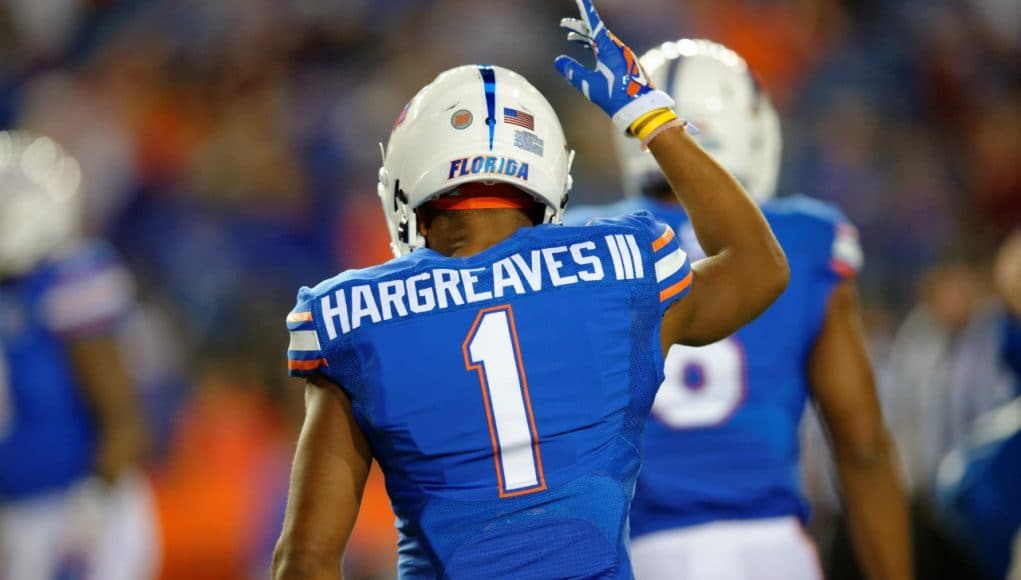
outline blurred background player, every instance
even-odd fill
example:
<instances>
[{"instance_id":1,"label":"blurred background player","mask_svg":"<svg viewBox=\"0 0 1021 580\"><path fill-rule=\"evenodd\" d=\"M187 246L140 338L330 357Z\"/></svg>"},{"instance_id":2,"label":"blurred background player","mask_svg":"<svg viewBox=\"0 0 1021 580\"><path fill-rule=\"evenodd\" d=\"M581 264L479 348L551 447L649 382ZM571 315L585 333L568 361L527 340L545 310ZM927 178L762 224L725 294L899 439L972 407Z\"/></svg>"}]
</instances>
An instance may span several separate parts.
<instances>
[{"instance_id":1,"label":"blurred background player","mask_svg":"<svg viewBox=\"0 0 1021 580\"><path fill-rule=\"evenodd\" d=\"M143 580L155 574L154 522L148 486L136 470L146 440L132 384L119 357L113 329L133 305L132 280L105 245L78 236L80 170L78 163L50 138L25 132L0 132L0 467L0 578L38 580L65 578Z\"/></svg>"},{"instance_id":2,"label":"blurred background player","mask_svg":"<svg viewBox=\"0 0 1021 580\"><path fill-rule=\"evenodd\" d=\"M1021 530L1021 229L1008 239L999 253L995 269L996 284L1006 308L1000 311L1000 352L1004 366L1012 371L1015 398L976 419L966 439L943 462L940 469L942 515L947 519L948 526L980 567L983 578L993 579L1006 578L1014 557L1011 579L1021 577L1021 554L1014 553Z\"/></svg>"},{"instance_id":3,"label":"blurred background player","mask_svg":"<svg viewBox=\"0 0 1021 580\"><path fill-rule=\"evenodd\" d=\"M632 510L632 546L637 578L685 579L822 578L817 553L801 527L809 515L799 479L799 424L809 396L817 404L830 438L857 552L870 578L903 579L911 576L906 502L898 478L896 453L882 419L861 331L854 278L863 262L855 228L831 205L799 196L773 200L781 161L781 133L778 115L739 55L712 41L686 39L665 44L641 57L653 83L672 93L679 113L701 130L696 141L739 180L759 203L791 263L791 283L783 296L760 317L725 340L704 347L672 346L665 364L666 379L656 397L644 442L644 458ZM671 200L664 178L647 154L621 138L618 149L628 198L614 206L573 209L572 221L645 209L677 229L688 255L703 255L683 209Z\"/></svg>"},{"instance_id":4,"label":"blurred background player","mask_svg":"<svg viewBox=\"0 0 1021 580\"><path fill-rule=\"evenodd\" d=\"M379 190L397 258L379 266L349 271L299 293L297 306L287 318L291 339L288 355L292 375L306 378L307 415L296 455L287 515L274 563L276 578L336 578L372 457L380 462L398 519L401 578L632 578L627 543L627 511L639 465L640 436L662 374L662 341L699 344L720 338L762 311L786 286L786 263L762 216L740 186L687 136L669 97L649 84L633 53L605 28L589 0L578 0L581 19L565 19L561 24L598 57L594 71L565 56L556 59L557 71L612 118L618 130L649 146L698 229L710 256L691 269L672 229L643 213L576 228L558 226L570 186L571 157L558 118L545 98L521 76L497 66L464 66L445 71L413 98L397 119L385 152Z\"/></svg>"}]
</instances>

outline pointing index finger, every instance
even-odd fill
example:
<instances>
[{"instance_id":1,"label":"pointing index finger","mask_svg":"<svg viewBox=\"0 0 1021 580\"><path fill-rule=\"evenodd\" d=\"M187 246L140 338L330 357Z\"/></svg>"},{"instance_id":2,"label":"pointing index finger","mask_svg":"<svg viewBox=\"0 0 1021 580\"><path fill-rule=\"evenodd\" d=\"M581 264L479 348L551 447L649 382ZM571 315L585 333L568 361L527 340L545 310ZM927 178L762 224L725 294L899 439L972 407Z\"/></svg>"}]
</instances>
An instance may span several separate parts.
<instances>
[{"instance_id":1,"label":"pointing index finger","mask_svg":"<svg viewBox=\"0 0 1021 580\"><path fill-rule=\"evenodd\" d=\"M603 28L601 20L591 0L575 0L580 13L585 22L586 22L593 37Z\"/></svg>"},{"instance_id":2,"label":"pointing index finger","mask_svg":"<svg viewBox=\"0 0 1021 580\"><path fill-rule=\"evenodd\" d=\"M574 32L582 36L590 37L592 33L585 21L572 18L563 18L561 21L560 26L569 31Z\"/></svg>"}]
</instances>

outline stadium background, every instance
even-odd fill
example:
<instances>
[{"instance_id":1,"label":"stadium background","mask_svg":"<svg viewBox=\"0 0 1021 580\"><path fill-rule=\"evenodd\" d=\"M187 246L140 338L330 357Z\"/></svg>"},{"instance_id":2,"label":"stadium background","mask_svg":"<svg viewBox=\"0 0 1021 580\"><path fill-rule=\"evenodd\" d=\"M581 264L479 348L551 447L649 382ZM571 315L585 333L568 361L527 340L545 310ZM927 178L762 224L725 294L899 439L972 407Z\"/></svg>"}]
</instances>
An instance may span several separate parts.
<instances>
[{"instance_id":1,"label":"stadium background","mask_svg":"<svg viewBox=\"0 0 1021 580\"><path fill-rule=\"evenodd\" d=\"M0 4L0 128L25 127L51 135L77 156L83 167L88 230L113 242L137 276L141 307L124 328L126 355L143 395L153 435L149 463L159 502L165 578L263 578L283 513L290 457L302 415L301 385L286 380L284 318L297 289L347 267L372 264L390 256L375 191L379 146L405 102L440 70L469 62L500 64L523 73L551 99L577 152L573 203L608 201L620 196L608 122L554 73L551 59L566 50L557 22L575 10L569 0L6 0ZM602 0L600 9L617 34L639 52L684 35L723 42L746 57L784 116L784 167L780 192L802 192L838 203L861 230L867 263L861 282L866 321L888 415L896 417L895 432L918 433L917 424L937 423L940 438L899 438L913 489L921 502L931 493L934 462L957 443L973 417L1003 401L986 350L990 313L997 309L989 274L996 247L1021 220L1021 5L1013 0ZM392 569L392 522L378 477L373 478L349 561L354 578L383 577ZM821 469L813 469L810 486L818 505L820 537L827 541L835 508ZM943 374L929 394L946 402L938 417L903 393L904 383ZM924 349L933 331L952 336L937 368L889 354Z\"/></svg>"}]
</instances>

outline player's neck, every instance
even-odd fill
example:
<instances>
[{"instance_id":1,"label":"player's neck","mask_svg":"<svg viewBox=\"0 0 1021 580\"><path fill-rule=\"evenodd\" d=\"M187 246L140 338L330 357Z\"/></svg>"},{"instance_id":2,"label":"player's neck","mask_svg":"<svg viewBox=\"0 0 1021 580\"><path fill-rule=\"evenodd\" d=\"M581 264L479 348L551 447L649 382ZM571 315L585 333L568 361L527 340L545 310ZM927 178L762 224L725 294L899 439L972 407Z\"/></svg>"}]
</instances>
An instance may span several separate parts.
<instances>
[{"instance_id":1,"label":"player's neck","mask_svg":"<svg viewBox=\"0 0 1021 580\"><path fill-rule=\"evenodd\" d=\"M431 219L428 229L427 239L429 247L438 253L451 257L465 257L477 254L505 240L523 227L530 227L534 224L523 211L506 209L507 210L477 210L442 212Z\"/></svg>"}]
</instances>

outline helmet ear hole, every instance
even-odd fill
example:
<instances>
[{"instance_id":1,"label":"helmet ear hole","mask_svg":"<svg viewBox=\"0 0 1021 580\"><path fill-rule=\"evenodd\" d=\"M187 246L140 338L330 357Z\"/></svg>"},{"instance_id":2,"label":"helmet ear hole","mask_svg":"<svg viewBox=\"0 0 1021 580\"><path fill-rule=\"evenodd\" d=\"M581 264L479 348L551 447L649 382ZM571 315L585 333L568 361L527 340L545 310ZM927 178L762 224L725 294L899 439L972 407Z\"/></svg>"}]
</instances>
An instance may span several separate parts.
<instances>
[{"instance_id":1,"label":"helmet ear hole","mask_svg":"<svg viewBox=\"0 0 1021 580\"><path fill-rule=\"evenodd\" d=\"M393 201L393 211L396 212L400 210L399 203L407 203L407 196L400 187L400 180L398 179L395 183L394 187L395 189L395 193Z\"/></svg>"},{"instance_id":2,"label":"helmet ear hole","mask_svg":"<svg viewBox=\"0 0 1021 580\"><path fill-rule=\"evenodd\" d=\"M400 224L398 230L398 235L401 242L405 243L409 243L410 239L409 232L409 224L407 220L403 220Z\"/></svg>"}]
</instances>

